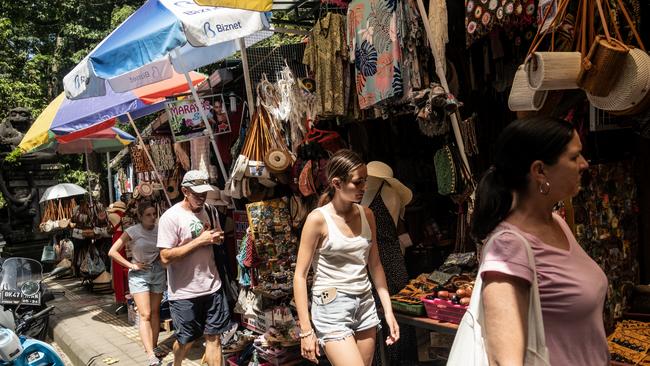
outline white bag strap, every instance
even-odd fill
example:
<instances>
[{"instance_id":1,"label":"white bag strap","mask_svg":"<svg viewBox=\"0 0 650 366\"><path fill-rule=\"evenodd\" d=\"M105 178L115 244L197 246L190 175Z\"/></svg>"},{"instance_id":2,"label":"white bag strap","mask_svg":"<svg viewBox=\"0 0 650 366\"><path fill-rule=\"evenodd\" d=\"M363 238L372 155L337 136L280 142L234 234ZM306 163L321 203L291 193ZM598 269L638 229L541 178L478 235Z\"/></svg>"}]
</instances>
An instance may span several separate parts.
<instances>
[{"instance_id":1,"label":"white bag strap","mask_svg":"<svg viewBox=\"0 0 650 366\"><path fill-rule=\"evenodd\" d=\"M529 266L533 272L533 278L531 285L529 299L528 316L527 347L528 351L536 353L537 359L544 359L544 355L537 354L536 350L542 350L546 348L545 337L539 292L536 268L533 253L530 244L526 238L518 232L511 230L503 230L493 234L483 248L483 259L488 248L493 242L497 238L504 233L510 233L518 237L524 243L528 259ZM471 314L477 314L478 321L483 327L483 309L481 295L483 284L482 277L479 271L475 284L475 288L471 298L468 310Z\"/></svg>"}]
</instances>

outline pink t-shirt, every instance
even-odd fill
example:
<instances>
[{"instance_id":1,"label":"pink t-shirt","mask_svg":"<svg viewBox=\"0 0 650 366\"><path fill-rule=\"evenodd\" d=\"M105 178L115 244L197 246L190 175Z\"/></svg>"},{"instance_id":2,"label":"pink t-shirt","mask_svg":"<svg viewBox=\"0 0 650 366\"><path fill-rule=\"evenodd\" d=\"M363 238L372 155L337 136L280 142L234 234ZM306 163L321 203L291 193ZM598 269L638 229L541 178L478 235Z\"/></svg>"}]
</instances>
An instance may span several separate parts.
<instances>
[{"instance_id":1,"label":"pink t-shirt","mask_svg":"<svg viewBox=\"0 0 650 366\"><path fill-rule=\"evenodd\" d=\"M221 283L216 265L212 246L204 246L195 249L181 259L167 265L168 295L170 300L190 299L213 293L220 289ZM172 248L184 245L200 235L204 229L204 224L209 225L208 213L204 210L196 214L182 207L180 202L171 207L160 217L158 225L158 248ZM217 219L215 225L219 224Z\"/></svg>"},{"instance_id":2,"label":"pink t-shirt","mask_svg":"<svg viewBox=\"0 0 650 366\"><path fill-rule=\"evenodd\" d=\"M554 215L554 219L560 224L570 244L570 250L563 250L546 244L535 236L522 231L518 227L504 221L492 233L507 229L516 231L523 235L529 242L534 254L546 340L552 366L603 366L609 364L609 354L602 314L607 287L607 279L603 271L587 254L577 242L570 229L561 217ZM511 233L502 233L487 249L483 256L480 272L493 271L515 276L532 282L532 270L529 265L524 245L518 237Z\"/></svg>"}]
</instances>

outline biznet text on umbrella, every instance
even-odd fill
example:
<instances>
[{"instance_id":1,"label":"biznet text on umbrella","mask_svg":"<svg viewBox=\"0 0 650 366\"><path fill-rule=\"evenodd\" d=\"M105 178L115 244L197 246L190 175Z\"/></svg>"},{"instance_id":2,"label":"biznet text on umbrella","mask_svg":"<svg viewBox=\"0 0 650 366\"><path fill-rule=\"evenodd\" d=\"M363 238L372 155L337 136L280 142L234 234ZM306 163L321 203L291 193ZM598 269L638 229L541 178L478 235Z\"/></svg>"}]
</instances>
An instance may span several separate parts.
<instances>
[{"instance_id":1,"label":"biznet text on umbrella","mask_svg":"<svg viewBox=\"0 0 650 366\"><path fill-rule=\"evenodd\" d=\"M215 24L214 27L217 31L213 30L213 26L208 22L204 23L204 31L207 37L215 37L219 33L234 30L240 29L242 28L240 20L236 22L229 24Z\"/></svg>"}]
</instances>

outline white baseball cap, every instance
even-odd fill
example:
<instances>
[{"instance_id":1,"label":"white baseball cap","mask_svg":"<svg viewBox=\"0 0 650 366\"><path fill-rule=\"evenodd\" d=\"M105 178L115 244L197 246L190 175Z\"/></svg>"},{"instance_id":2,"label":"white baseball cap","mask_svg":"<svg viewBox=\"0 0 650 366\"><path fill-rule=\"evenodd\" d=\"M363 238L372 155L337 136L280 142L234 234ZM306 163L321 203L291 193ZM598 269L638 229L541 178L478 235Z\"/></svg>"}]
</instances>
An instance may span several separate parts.
<instances>
[{"instance_id":1,"label":"white baseball cap","mask_svg":"<svg viewBox=\"0 0 650 366\"><path fill-rule=\"evenodd\" d=\"M189 188L196 193L203 193L208 192L213 190L213 187L209 183L209 177L207 172L198 170L191 170L186 172L182 180L181 186Z\"/></svg>"}]
</instances>

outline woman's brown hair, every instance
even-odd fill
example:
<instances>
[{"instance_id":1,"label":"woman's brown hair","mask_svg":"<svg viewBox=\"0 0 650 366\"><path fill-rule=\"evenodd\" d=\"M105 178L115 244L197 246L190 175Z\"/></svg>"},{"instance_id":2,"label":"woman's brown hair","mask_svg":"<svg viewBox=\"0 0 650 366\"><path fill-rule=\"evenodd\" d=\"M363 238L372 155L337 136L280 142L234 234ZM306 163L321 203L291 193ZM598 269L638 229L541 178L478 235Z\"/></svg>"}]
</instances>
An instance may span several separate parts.
<instances>
[{"instance_id":1,"label":"woman's brown hair","mask_svg":"<svg viewBox=\"0 0 650 366\"><path fill-rule=\"evenodd\" d=\"M149 208L154 208L155 210L155 206L152 201L146 200L141 200L137 205L137 209L138 217L141 221L141 218L146 210Z\"/></svg>"},{"instance_id":2,"label":"woman's brown hair","mask_svg":"<svg viewBox=\"0 0 650 366\"><path fill-rule=\"evenodd\" d=\"M332 184L332 180L335 178L339 178L343 182L349 182L351 172L365 163L356 152L348 149L340 149L330 159L326 167L326 171L328 186L325 192L319 197L318 206L323 206L330 202L334 196L335 188Z\"/></svg>"}]
</instances>

